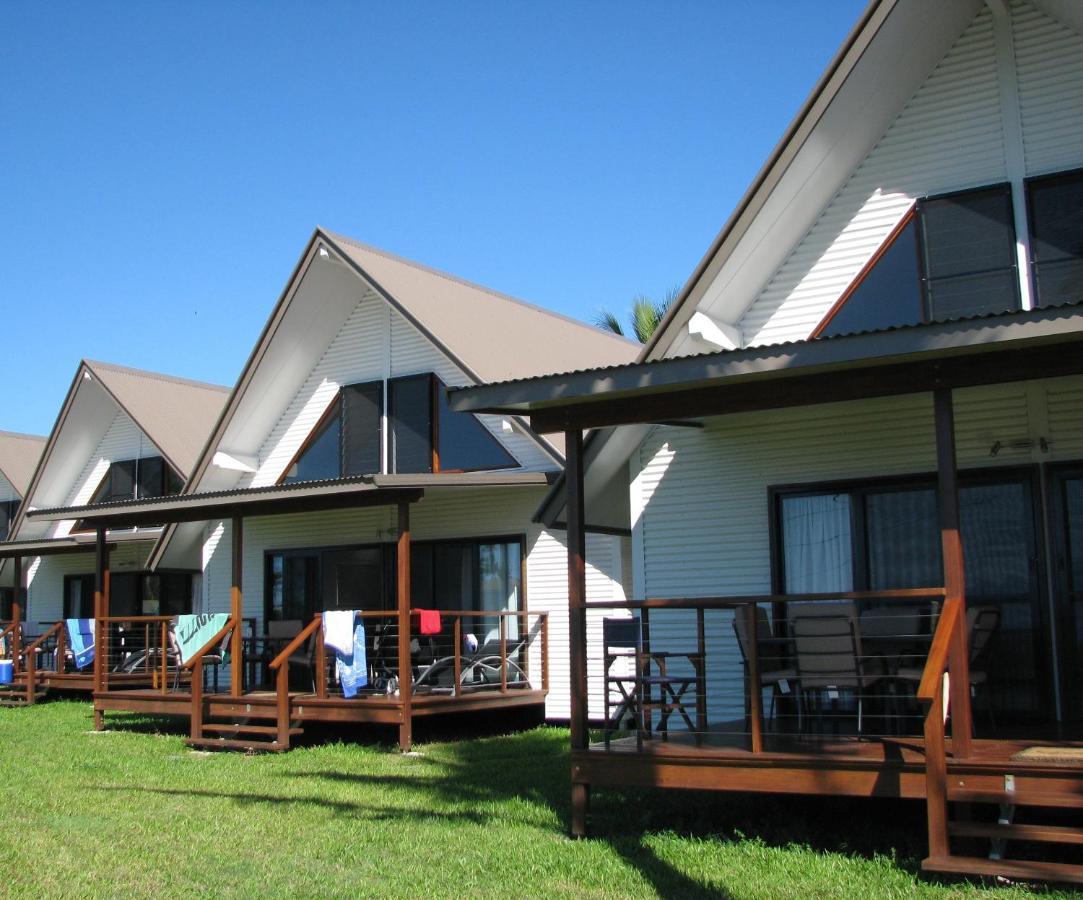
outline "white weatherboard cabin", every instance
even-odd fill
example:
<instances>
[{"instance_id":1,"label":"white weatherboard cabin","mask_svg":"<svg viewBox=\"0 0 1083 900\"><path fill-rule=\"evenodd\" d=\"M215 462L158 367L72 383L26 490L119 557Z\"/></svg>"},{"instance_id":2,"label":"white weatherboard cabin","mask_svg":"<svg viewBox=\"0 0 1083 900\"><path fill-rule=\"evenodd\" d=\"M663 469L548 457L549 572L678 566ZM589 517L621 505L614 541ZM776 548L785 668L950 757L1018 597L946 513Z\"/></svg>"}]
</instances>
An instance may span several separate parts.
<instances>
[{"instance_id":1,"label":"white weatherboard cabin","mask_svg":"<svg viewBox=\"0 0 1083 900\"><path fill-rule=\"evenodd\" d=\"M591 787L628 785L923 798L929 807L929 870L1081 882L1077 851L1083 828L1049 819L1059 809L1083 806L1083 370L1083 4L1049 0L878 0L867 10L635 365L451 391L452 409L524 416L539 433L564 432L569 446L565 480L548 497L541 518L568 524L573 680L573 831L584 833ZM597 526L632 528L633 601L592 604L576 571L583 532ZM612 666L607 706L583 688L586 622L632 613L641 663L631 672ZM605 742L588 744L586 721L611 718ZM964 854L963 838L991 841L990 858ZM630 640L613 630L606 651L617 661ZM1040 842L1028 861L1008 858L1019 842ZM619 711L620 690L636 699ZM595 427L580 453L578 435Z\"/></svg>"},{"instance_id":2,"label":"white weatherboard cabin","mask_svg":"<svg viewBox=\"0 0 1083 900\"><path fill-rule=\"evenodd\" d=\"M61 619L95 616L95 532L78 519L42 523L26 516L32 509L154 497L178 493L227 397L226 388L99 362L83 361L79 366L51 434L44 443L7 539L0 546L7 582L18 579L25 588L15 617L21 622L16 641L39 652L30 654L40 669L37 687L90 691L92 687L91 671L77 671L56 651ZM112 551L109 614L136 620L143 616L189 613L199 582L199 569L147 572L146 559L161 530L160 526L110 531L106 536ZM133 641L129 624L127 646Z\"/></svg>"},{"instance_id":3,"label":"white weatherboard cabin","mask_svg":"<svg viewBox=\"0 0 1083 900\"><path fill-rule=\"evenodd\" d=\"M250 746L264 736L278 750L310 719L399 725L401 745L409 747L413 717L533 705L551 718L568 718L566 556L562 532L537 525L531 519L563 465L563 442L542 438L515 416L457 414L447 408L445 386L539 375L552 369L629 362L639 346L612 335L317 228L265 328L179 498L45 515L46 519L79 515L98 527L167 522L149 560L155 571L199 570L203 574L196 612L230 614L222 634L235 642L232 664L215 665L215 695L175 689L164 677L157 691L100 690L95 709L146 709L190 717L194 745ZM356 609L365 630L369 683L355 698L344 698L331 651L323 645L322 614ZM624 600L630 538L616 533L591 538L588 582L599 600ZM420 629L421 610L440 611L437 629ZM262 716L275 724L250 725Z\"/></svg>"},{"instance_id":4,"label":"white weatherboard cabin","mask_svg":"<svg viewBox=\"0 0 1083 900\"><path fill-rule=\"evenodd\" d=\"M0 542L6 540L45 443L45 437L4 431L0 431ZM0 587L0 621L4 627L11 621L12 588Z\"/></svg>"}]
</instances>

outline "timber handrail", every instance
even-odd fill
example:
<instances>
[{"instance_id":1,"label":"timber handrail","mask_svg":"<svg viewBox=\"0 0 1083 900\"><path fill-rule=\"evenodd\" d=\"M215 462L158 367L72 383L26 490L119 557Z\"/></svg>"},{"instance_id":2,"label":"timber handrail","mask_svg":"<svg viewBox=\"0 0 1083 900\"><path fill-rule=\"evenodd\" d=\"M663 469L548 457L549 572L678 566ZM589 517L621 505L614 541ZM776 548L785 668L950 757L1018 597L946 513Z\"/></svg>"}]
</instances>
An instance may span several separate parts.
<instances>
[{"instance_id":1,"label":"timber handrail","mask_svg":"<svg viewBox=\"0 0 1083 900\"><path fill-rule=\"evenodd\" d=\"M797 602L866 601L884 600L915 601L935 599L943 600L947 594L942 586L918 589L900 589L872 591L793 594L781 594L676 598L650 598L643 600L590 601L587 605L588 609L660 609L669 608L692 609L726 609L759 604Z\"/></svg>"},{"instance_id":2,"label":"timber handrail","mask_svg":"<svg viewBox=\"0 0 1083 900\"><path fill-rule=\"evenodd\" d=\"M33 651L37 651L47 639L51 637L59 631L65 624L61 621L54 624L30 644L24 648L24 652L28 654Z\"/></svg>"},{"instance_id":3,"label":"timber handrail","mask_svg":"<svg viewBox=\"0 0 1083 900\"><path fill-rule=\"evenodd\" d=\"M916 696L922 702L933 703L939 693L942 677L948 669L951 646L957 629L961 627L962 605L958 598L952 598L945 603L937 624Z\"/></svg>"},{"instance_id":4,"label":"timber handrail","mask_svg":"<svg viewBox=\"0 0 1083 900\"><path fill-rule=\"evenodd\" d=\"M269 665L270 669L276 671L294 654L301 648L322 624L322 614L317 614L310 623L300 631Z\"/></svg>"},{"instance_id":5,"label":"timber handrail","mask_svg":"<svg viewBox=\"0 0 1083 900\"><path fill-rule=\"evenodd\" d=\"M146 623L172 622L177 616L164 615L109 615L111 616L97 617L97 621L107 624L118 623L135 623L139 624Z\"/></svg>"},{"instance_id":6,"label":"timber handrail","mask_svg":"<svg viewBox=\"0 0 1083 900\"><path fill-rule=\"evenodd\" d=\"M187 661L182 664L182 669L188 670L193 668L198 661L201 662L203 657L222 642L226 636L236 625L232 618L227 620L226 624Z\"/></svg>"},{"instance_id":7,"label":"timber handrail","mask_svg":"<svg viewBox=\"0 0 1083 900\"><path fill-rule=\"evenodd\" d=\"M10 623L0 631L0 640L2 640L10 635L13 635L16 629L20 627L20 623Z\"/></svg>"}]
</instances>

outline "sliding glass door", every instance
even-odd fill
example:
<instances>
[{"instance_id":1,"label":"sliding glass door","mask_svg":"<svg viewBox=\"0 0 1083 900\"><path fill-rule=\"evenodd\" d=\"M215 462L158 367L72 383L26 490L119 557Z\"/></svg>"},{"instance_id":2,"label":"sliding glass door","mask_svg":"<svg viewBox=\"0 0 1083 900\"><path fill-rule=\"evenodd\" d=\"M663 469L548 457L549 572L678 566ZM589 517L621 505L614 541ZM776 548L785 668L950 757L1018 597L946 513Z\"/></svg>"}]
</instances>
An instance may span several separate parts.
<instances>
[{"instance_id":1,"label":"sliding glass door","mask_svg":"<svg viewBox=\"0 0 1083 900\"><path fill-rule=\"evenodd\" d=\"M1064 718L1069 721L1083 721L1083 601L1083 465L1054 472L1050 482L1054 573L1053 608L1058 640L1062 705Z\"/></svg>"}]
</instances>

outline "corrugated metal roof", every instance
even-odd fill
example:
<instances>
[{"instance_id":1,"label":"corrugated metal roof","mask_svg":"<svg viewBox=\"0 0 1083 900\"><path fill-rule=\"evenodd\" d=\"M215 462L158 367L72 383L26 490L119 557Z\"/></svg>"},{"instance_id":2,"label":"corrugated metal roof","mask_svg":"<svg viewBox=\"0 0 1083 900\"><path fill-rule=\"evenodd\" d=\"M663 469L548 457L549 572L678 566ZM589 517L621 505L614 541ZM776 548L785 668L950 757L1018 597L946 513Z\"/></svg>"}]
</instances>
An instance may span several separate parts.
<instances>
[{"instance_id":1,"label":"corrugated metal roof","mask_svg":"<svg viewBox=\"0 0 1083 900\"><path fill-rule=\"evenodd\" d=\"M601 365L623 364L635 360L641 345L587 324L394 255L343 236L320 229L328 240L403 308L437 342L447 347L480 381L487 382L541 375L593 361Z\"/></svg>"},{"instance_id":2,"label":"corrugated metal roof","mask_svg":"<svg viewBox=\"0 0 1083 900\"><path fill-rule=\"evenodd\" d=\"M77 552L94 552L96 543L94 534L83 536L71 536L29 541L0 542L0 560L18 557L27 558ZM112 533L108 534L107 544L113 546L119 544L153 541L160 534L160 529L143 529L139 531Z\"/></svg>"},{"instance_id":3,"label":"corrugated metal roof","mask_svg":"<svg viewBox=\"0 0 1083 900\"><path fill-rule=\"evenodd\" d=\"M46 442L46 437L4 431L0 431L0 472L21 496L25 494Z\"/></svg>"},{"instance_id":4,"label":"corrugated metal roof","mask_svg":"<svg viewBox=\"0 0 1083 900\"><path fill-rule=\"evenodd\" d=\"M428 489L451 489L549 485L546 473L524 472L499 472L398 475L368 475L345 479L335 479L152 498L70 507L62 507L29 511L28 517L40 521L80 519L97 522L112 520L119 523L145 515L161 516L168 521L195 521L188 512L197 511L208 519L221 517L224 509L243 511L244 506L259 507L259 515L274 514L273 504L277 501L297 502L333 497L342 505L349 505L349 498L364 494L418 492ZM293 512L292 505L281 512Z\"/></svg>"},{"instance_id":5,"label":"corrugated metal roof","mask_svg":"<svg viewBox=\"0 0 1083 900\"><path fill-rule=\"evenodd\" d=\"M97 361L84 360L84 365L115 398L147 436L178 469L184 478L190 473L209 434L221 411L229 392L225 387Z\"/></svg>"},{"instance_id":6,"label":"corrugated metal roof","mask_svg":"<svg viewBox=\"0 0 1083 900\"><path fill-rule=\"evenodd\" d=\"M1059 307L1045 309L989 314L940 322L896 326L886 329L820 337L812 339L641 362L618 366L608 366L469 387L449 388L449 402L453 409L468 411L524 411L541 406L552 407L578 402L590 395L620 390L631 392L653 386L663 371L668 387L684 378L716 378L722 370L747 375L792 365L791 359L797 354L823 345L825 358L831 354L829 347L838 347L841 354L858 359L874 359L888 351L888 340L900 346L890 349L898 353L907 334L929 349L935 349L938 341L950 341L959 348L977 347L993 339L992 334L1019 326L1061 334L1083 332L1083 307Z\"/></svg>"}]
</instances>

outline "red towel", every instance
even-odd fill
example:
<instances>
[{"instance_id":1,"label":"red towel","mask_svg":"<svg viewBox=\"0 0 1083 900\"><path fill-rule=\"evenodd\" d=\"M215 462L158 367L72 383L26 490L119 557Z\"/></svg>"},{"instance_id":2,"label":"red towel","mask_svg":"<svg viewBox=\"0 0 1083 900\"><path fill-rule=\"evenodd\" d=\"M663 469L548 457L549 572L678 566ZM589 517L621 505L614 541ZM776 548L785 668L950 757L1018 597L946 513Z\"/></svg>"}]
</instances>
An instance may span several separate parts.
<instances>
[{"instance_id":1,"label":"red towel","mask_svg":"<svg viewBox=\"0 0 1083 900\"><path fill-rule=\"evenodd\" d=\"M422 636L438 635L442 629L440 610L430 609L420 609L416 611L419 617L419 631Z\"/></svg>"}]
</instances>

